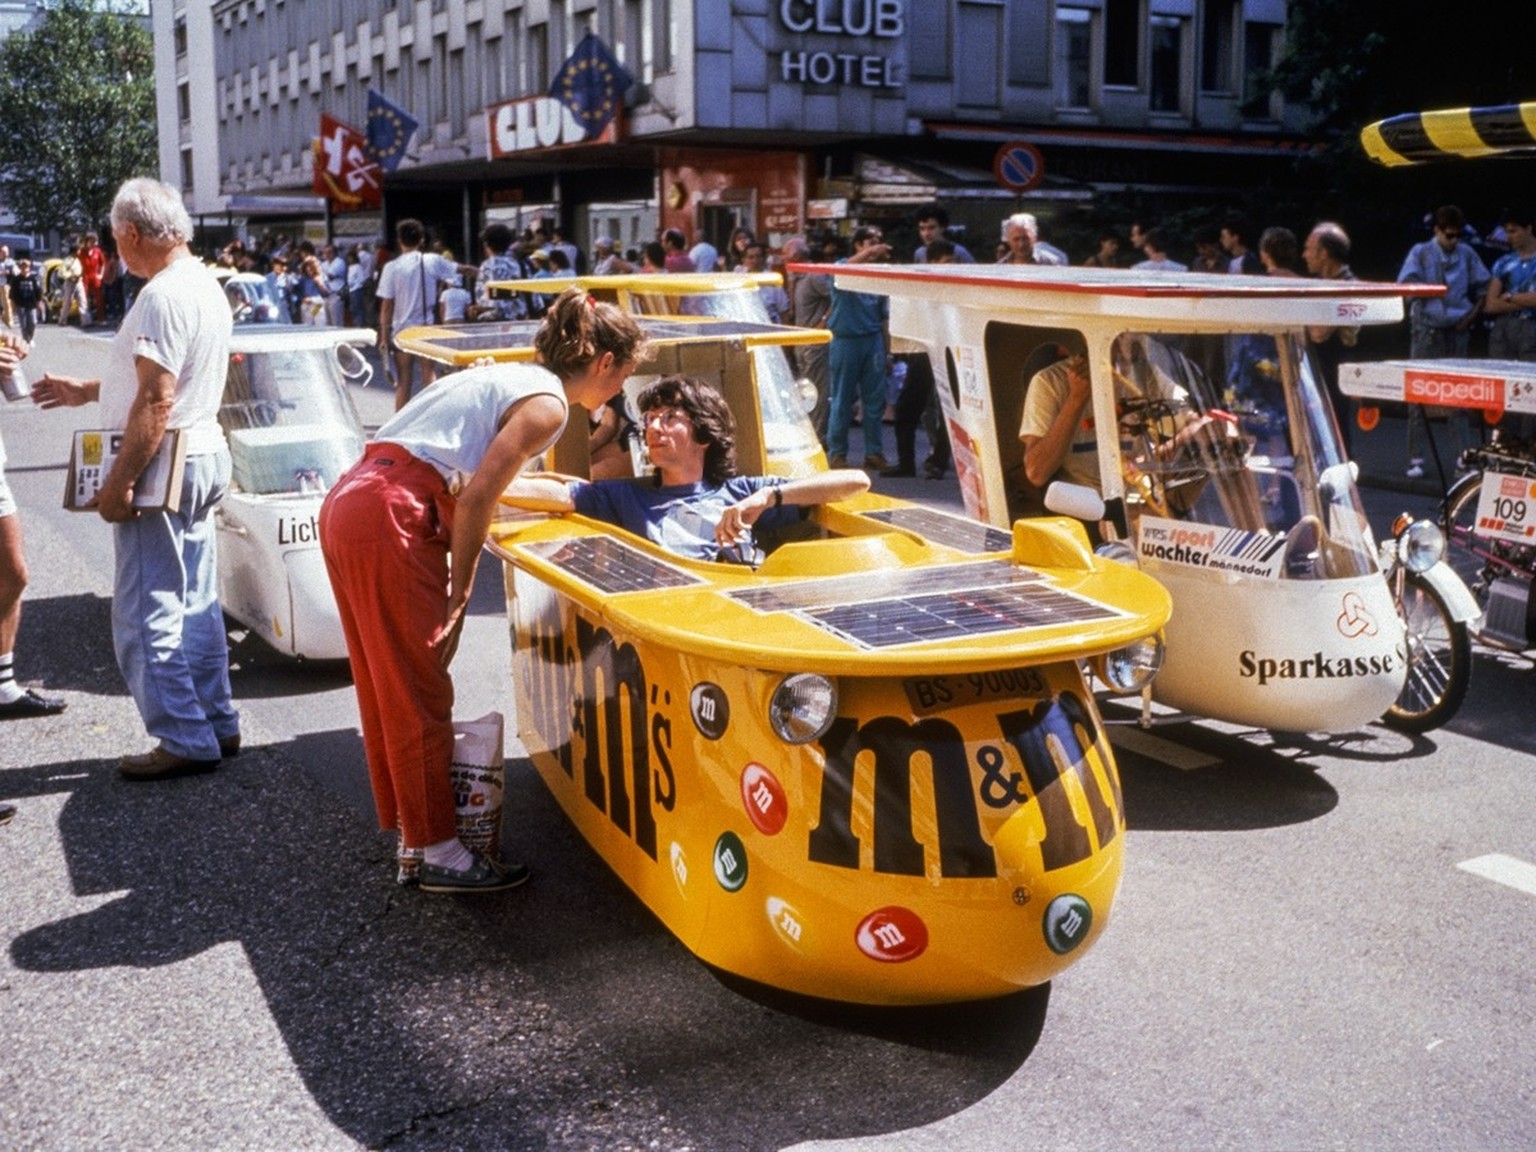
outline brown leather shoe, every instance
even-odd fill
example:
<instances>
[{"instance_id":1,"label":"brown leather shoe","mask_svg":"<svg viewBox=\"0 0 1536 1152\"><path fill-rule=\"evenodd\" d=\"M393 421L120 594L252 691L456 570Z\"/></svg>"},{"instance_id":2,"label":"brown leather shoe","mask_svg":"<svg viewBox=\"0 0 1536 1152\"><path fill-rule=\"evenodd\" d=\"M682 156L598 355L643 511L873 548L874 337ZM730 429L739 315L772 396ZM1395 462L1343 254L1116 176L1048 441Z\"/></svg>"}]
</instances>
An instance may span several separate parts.
<instances>
[{"instance_id":1,"label":"brown leather shoe","mask_svg":"<svg viewBox=\"0 0 1536 1152\"><path fill-rule=\"evenodd\" d=\"M162 746L158 746L146 753L124 756L119 763L119 773L125 779L135 781L163 780L208 773L219 767L220 759L205 760L182 757L169 752Z\"/></svg>"}]
</instances>

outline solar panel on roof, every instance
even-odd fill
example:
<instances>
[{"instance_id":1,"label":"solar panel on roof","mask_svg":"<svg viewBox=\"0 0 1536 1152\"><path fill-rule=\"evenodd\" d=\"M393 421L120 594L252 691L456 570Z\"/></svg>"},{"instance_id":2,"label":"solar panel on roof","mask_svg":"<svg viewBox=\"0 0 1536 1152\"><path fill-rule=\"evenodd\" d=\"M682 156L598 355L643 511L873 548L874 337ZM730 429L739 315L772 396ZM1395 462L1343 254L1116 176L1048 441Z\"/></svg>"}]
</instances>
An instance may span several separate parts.
<instances>
[{"instance_id":1,"label":"solar panel on roof","mask_svg":"<svg viewBox=\"0 0 1536 1152\"><path fill-rule=\"evenodd\" d=\"M1034 629L1121 617L1120 611L1048 585L1040 574L1007 561L994 560L914 569L902 569L799 581L729 592L730 597L761 613L790 613L861 648L882 649L1024 629Z\"/></svg>"},{"instance_id":2,"label":"solar panel on roof","mask_svg":"<svg viewBox=\"0 0 1536 1152\"><path fill-rule=\"evenodd\" d=\"M407 329L397 335L399 347L447 363L466 365L482 355L500 356L505 359L522 359L531 356L531 345L540 322L524 320L456 325L430 325ZM768 324L728 319L702 319L635 316L636 320L651 340L662 345L757 339L773 343L798 343L807 335L806 331Z\"/></svg>"},{"instance_id":3,"label":"solar panel on roof","mask_svg":"<svg viewBox=\"0 0 1536 1152\"><path fill-rule=\"evenodd\" d=\"M808 579L730 592L731 596L751 608L764 613L819 608L966 589L1037 584L1043 579L1038 573L1005 561L981 561L952 565L864 572L843 576Z\"/></svg>"},{"instance_id":4,"label":"solar panel on roof","mask_svg":"<svg viewBox=\"0 0 1536 1152\"><path fill-rule=\"evenodd\" d=\"M542 541L519 545L520 549L544 561L604 593L612 594L690 586L706 583L699 576L669 564L613 538L602 536L584 536L566 540Z\"/></svg>"},{"instance_id":5,"label":"solar panel on roof","mask_svg":"<svg viewBox=\"0 0 1536 1152\"><path fill-rule=\"evenodd\" d=\"M811 622L862 647L883 649L1025 629L1035 629L1116 618L1120 614L1108 607L1038 583L1034 586L952 591L908 598L828 607L804 613Z\"/></svg>"},{"instance_id":6,"label":"solar panel on roof","mask_svg":"<svg viewBox=\"0 0 1536 1152\"><path fill-rule=\"evenodd\" d=\"M930 509L911 507L888 509L862 513L868 518L916 533L933 542L963 552L974 554L1012 551L1012 533L982 523Z\"/></svg>"}]
</instances>

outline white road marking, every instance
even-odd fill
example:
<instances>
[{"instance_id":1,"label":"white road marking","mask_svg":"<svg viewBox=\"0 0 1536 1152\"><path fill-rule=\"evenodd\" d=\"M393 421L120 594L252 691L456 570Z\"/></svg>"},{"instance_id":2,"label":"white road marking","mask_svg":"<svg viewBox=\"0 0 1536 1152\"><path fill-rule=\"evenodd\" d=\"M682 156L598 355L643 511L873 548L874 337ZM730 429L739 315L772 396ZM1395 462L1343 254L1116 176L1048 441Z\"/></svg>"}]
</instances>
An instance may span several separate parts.
<instances>
[{"instance_id":1,"label":"white road marking","mask_svg":"<svg viewBox=\"0 0 1536 1152\"><path fill-rule=\"evenodd\" d=\"M1117 747L1166 764L1182 771L1190 771L1222 764L1222 759L1184 746L1158 736L1142 728L1126 725L1105 725L1111 743Z\"/></svg>"},{"instance_id":2,"label":"white road marking","mask_svg":"<svg viewBox=\"0 0 1536 1152\"><path fill-rule=\"evenodd\" d=\"M1503 854L1490 854L1458 863L1459 869L1536 896L1536 864Z\"/></svg>"}]
</instances>

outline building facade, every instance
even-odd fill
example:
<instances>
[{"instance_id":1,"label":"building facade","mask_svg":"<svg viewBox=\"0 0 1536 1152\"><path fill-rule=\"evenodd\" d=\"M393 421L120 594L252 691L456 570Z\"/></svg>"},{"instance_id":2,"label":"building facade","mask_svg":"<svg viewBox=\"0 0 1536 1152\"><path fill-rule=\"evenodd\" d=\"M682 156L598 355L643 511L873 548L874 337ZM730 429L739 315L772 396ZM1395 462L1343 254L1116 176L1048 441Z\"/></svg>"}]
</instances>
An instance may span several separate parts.
<instances>
[{"instance_id":1,"label":"building facade","mask_svg":"<svg viewBox=\"0 0 1536 1152\"><path fill-rule=\"evenodd\" d=\"M314 214L310 147L322 113L362 128L372 86L421 122L407 160L386 179L383 211L325 222L340 233L377 233L402 214L422 217L461 253L487 216L550 215L584 247L597 227L630 243L656 227L676 226L719 247L738 224L772 240L820 224L846 229L855 218L893 219L934 198L991 243L990 223L1021 209L1064 223L1110 192L1219 201L1268 172L1282 174L1304 141L1302 111L1255 92L1254 79L1281 50L1285 0L414 0L153 0L163 176L181 187L194 214L204 219ZM635 79L617 121L592 141L562 122L546 93L556 71L588 29L600 36Z\"/></svg>"}]
</instances>

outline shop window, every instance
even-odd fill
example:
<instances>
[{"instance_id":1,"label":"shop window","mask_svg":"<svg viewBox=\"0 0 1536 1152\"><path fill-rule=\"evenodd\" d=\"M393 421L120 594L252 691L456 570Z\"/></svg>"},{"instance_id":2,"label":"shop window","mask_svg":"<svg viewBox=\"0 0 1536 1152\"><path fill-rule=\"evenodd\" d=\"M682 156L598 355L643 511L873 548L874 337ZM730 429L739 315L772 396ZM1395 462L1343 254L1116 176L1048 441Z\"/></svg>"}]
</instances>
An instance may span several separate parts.
<instances>
[{"instance_id":1,"label":"shop window","mask_svg":"<svg viewBox=\"0 0 1536 1152\"><path fill-rule=\"evenodd\" d=\"M1140 84L1141 32L1141 0L1105 0L1104 11L1105 43L1104 82L1106 86L1134 88Z\"/></svg>"},{"instance_id":2,"label":"shop window","mask_svg":"<svg viewBox=\"0 0 1536 1152\"><path fill-rule=\"evenodd\" d=\"M1200 84L1202 91L1214 93L1231 93L1234 89L1234 65L1238 8L1239 0L1207 0L1204 8L1201 35Z\"/></svg>"},{"instance_id":3,"label":"shop window","mask_svg":"<svg viewBox=\"0 0 1536 1152\"><path fill-rule=\"evenodd\" d=\"M1088 9L1059 7L1056 11L1056 39L1054 60L1058 103L1060 107L1070 109L1087 109L1091 107L1091 79L1093 14Z\"/></svg>"},{"instance_id":4,"label":"shop window","mask_svg":"<svg viewBox=\"0 0 1536 1152\"><path fill-rule=\"evenodd\" d=\"M1152 112L1175 113L1182 110L1183 50L1185 22L1177 17L1153 16L1149 20L1150 57L1149 80L1149 107Z\"/></svg>"}]
</instances>

